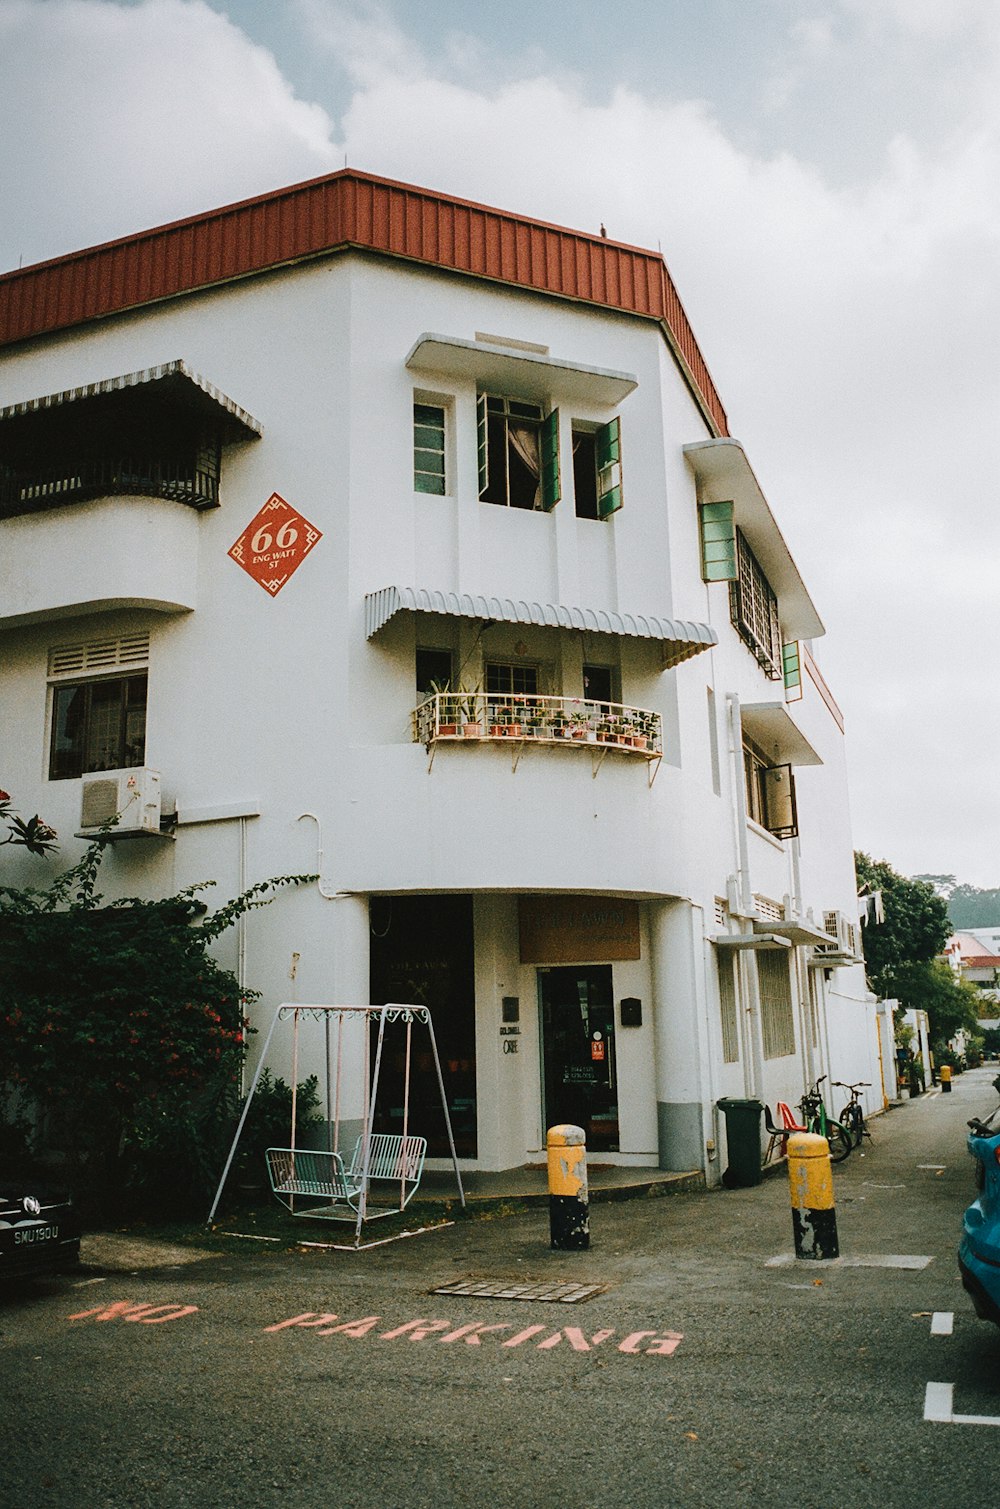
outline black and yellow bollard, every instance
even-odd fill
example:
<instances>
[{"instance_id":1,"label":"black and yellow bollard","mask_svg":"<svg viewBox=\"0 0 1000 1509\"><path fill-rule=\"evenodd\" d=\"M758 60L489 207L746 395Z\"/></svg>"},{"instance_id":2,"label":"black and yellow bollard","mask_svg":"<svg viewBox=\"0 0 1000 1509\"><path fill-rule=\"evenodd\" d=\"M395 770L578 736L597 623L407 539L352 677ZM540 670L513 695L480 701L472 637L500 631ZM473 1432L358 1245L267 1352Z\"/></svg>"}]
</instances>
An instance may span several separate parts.
<instances>
[{"instance_id":1,"label":"black and yellow bollard","mask_svg":"<svg viewBox=\"0 0 1000 1509\"><path fill-rule=\"evenodd\" d=\"M809 1133L794 1133L788 1139L788 1167L796 1258L831 1259L839 1256L831 1161L829 1147L824 1137Z\"/></svg>"},{"instance_id":2,"label":"black and yellow bollard","mask_svg":"<svg viewBox=\"0 0 1000 1509\"><path fill-rule=\"evenodd\" d=\"M950 1093L952 1089L952 1085L951 1081L952 1075L952 1070L950 1065L942 1065L939 1070L940 1085L942 1093Z\"/></svg>"},{"instance_id":3,"label":"black and yellow bollard","mask_svg":"<svg viewBox=\"0 0 1000 1509\"><path fill-rule=\"evenodd\" d=\"M585 1133L579 1126L564 1124L549 1128L547 1134L548 1184L549 1191L551 1247L555 1249L576 1250L589 1248L589 1207L586 1160Z\"/></svg>"}]
</instances>

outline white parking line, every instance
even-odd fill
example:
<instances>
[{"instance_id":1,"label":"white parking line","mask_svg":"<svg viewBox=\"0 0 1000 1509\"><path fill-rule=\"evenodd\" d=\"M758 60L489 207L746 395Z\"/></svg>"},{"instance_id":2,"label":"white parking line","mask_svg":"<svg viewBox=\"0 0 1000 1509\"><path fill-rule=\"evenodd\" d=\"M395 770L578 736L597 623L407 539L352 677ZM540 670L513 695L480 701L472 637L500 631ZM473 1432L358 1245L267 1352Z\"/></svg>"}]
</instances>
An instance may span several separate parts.
<instances>
[{"instance_id":1,"label":"white parking line","mask_svg":"<svg viewBox=\"0 0 1000 1509\"><path fill-rule=\"evenodd\" d=\"M932 1256L899 1254L842 1256L831 1259L799 1259L792 1253L784 1253L765 1260L765 1267L784 1267L804 1261L812 1266L832 1266L852 1268L877 1268L919 1271L927 1267L933 1260Z\"/></svg>"},{"instance_id":2,"label":"white parking line","mask_svg":"<svg viewBox=\"0 0 1000 1509\"><path fill-rule=\"evenodd\" d=\"M953 1398L954 1384L928 1381L925 1393L924 1420L929 1422L993 1426L1000 1427L1000 1417L993 1417L966 1415L957 1415L953 1413Z\"/></svg>"},{"instance_id":3,"label":"white parking line","mask_svg":"<svg viewBox=\"0 0 1000 1509\"><path fill-rule=\"evenodd\" d=\"M949 1383L928 1382L926 1386L924 1412L924 1420L951 1423L953 1410L953 1385Z\"/></svg>"},{"instance_id":4,"label":"white parking line","mask_svg":"<svg viewBox=\"0 0 1000 1509\"><path fill-rule=\"evenodd\" d=\"M933 1312L931 1320L930 1335L949 1336L953 1333L954 1312Z\"/></svg>"}]
</instances>

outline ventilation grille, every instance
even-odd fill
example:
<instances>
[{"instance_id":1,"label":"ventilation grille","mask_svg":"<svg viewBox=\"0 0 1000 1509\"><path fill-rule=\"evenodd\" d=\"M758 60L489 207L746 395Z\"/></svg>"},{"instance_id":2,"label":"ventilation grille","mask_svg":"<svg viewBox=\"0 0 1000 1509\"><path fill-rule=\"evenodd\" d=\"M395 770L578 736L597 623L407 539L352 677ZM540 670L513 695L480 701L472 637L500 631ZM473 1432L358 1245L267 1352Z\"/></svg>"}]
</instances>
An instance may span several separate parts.
<instances>
[{"instance_id":1,"label":"ventilation grille","mask_svg":"<svg viewBox=\"0 0 1000 1509\"><path fill-rule=\"evenodd\" d=\"M761 919L769 921L784 921L784 910L782 904L770 898L755 894L754 901L756 909Z\"/></svg>"},{"instance_id":2,"label":"ventilation grille","mask_svg":"<svg viewBox=\"0 0 1000 1509\"><path fill-rule=\"evenodd\" d=\"M95 672L149 662L149 631L135 634L57 647L49 651L49 676L78 675L88 672Z\"/></svg>"},{"instance_id":3,"label":"ventilation grille","mask_svg":"<svg viewBox=\"0 0 1000 1509\"><path fill-rule=\"evenodd\" d=\"M85 828L98 828L113 819L118 811L118 798L119 794L118 777L114 776L107 779L92 779L84 783L82 791L81 816L81 825Z\"/></svg>"},{"instance_id":4,"label":"ventilation grille","mask_svg":"<svg viewBox=\"0 0 1000 1509\"><path fill-rule=\"evenodd\" d=\"M721 928L725 928L728 923L729 910L726 900L722 898L716 897L714 904L714 919L716 927Z\"/></svg>"}]
</instances>

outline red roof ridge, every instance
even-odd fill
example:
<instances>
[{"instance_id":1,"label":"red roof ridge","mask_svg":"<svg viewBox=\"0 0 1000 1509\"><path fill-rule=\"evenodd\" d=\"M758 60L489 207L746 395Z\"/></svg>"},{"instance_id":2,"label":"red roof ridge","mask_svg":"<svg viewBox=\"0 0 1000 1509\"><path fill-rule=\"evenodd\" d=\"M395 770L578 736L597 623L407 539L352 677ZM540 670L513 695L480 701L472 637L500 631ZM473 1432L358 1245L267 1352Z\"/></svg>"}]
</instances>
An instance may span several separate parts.
<instances>
[{"instance_id":1,"label":"red roof ridge","mask_svg":"<svg viewBox=\"0 0 1000 1509\"><path fill-rule=\"evenodd\" d=\"M347 168L0 275L0 345L11 344L349 247L358 248L654 319L660 324L711 430L728 435L727 416L661 253Z\"/></svg>"}]
</instances>

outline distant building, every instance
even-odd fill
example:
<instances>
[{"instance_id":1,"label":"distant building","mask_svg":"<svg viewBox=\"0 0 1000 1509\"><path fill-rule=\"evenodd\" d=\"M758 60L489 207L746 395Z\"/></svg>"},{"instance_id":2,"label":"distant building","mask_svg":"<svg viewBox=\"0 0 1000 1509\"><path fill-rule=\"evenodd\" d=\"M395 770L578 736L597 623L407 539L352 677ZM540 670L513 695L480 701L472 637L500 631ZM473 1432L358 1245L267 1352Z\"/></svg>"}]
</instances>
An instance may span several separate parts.
<instances>
[{"instance_id":1,"label":"distant building","mask_svg":"<svg viewBox=\"0 0 1000 1509\"><path fill-rule=\"evenodd\" d=\"M996 950L996 943L1000 936L1000 930L984 930L979 929L954 933L950 936L945 945L945 956L955 973L962 979L973 985L985 998L993 1002L1000 1002L1000 955Z\"/></svg>"},{"instance_id":2,"label":"distant building","mask_svg":"<svg viewBox=\"0 0 1000 1509\"><path fill-rule=\"evenodd\" d=\"M742 445L738 442L660 255L349 170L0 277L0 681L3 785L57 828L65 865L108 813L122 813L101 877L106 894L157 896L211 878L220 902L263 877L319 870L319 881L251 914L220 954L261 995L259 1023L281 1002L425 1001L432 1007L461 1157L472 1167L499 1169L541 1159L548 1123L582 1122L595 1159L719 1174L720 1096L794 1101L817 1075L874 1081L869 1108L881 1109L878 1031L860 957L842 715L813 653L824 627ZM411 1127L437 1097L418 1061ZM38 868L7 853L5 875L37 885Z\"/></svg>"}]
</instances>

